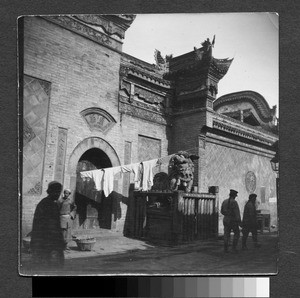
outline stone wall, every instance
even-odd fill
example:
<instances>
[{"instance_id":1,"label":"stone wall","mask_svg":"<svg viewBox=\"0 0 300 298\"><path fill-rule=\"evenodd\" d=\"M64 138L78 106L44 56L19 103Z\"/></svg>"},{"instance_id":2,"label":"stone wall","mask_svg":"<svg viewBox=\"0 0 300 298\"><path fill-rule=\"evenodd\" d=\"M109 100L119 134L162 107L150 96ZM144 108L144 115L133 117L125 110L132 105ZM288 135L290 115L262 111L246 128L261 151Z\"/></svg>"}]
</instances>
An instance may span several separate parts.
<instances>
[{"instance_id":1,"label":"stone wall","mask_svg":"<svg viewBox=\"0 0 300 298\"><path fill-rule=\"evenodd\" d=\"M271 225L278 226L277 219L276 177L270 165L270 158L261 155L250 153L244 150L213 143L206 141L206 186L215 185L219 186L219 212L222 202L228 197L230 188L238 191L237 201L239 205L242 217L243 210L250 194L246 187L246 175L249 171L254 173L256 178L256 185L253 192L258 195L257 200L259 202L258 209L262 210L262 213L271 213ZM222 223L223 217L220 213L219 220L219 231L223 232L223 225ZM265 187L265 203L262 203L263 198L261 196L263 187Z\"/></svg>"}]
</instances>

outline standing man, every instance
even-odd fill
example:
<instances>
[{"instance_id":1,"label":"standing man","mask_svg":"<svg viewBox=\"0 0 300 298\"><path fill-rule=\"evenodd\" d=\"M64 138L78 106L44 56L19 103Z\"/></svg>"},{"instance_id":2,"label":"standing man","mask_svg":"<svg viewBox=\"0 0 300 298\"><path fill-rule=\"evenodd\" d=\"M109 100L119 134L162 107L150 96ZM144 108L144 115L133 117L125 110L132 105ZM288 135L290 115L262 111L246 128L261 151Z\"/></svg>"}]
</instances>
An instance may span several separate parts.
<instances>
[{"instance_id":1,"label":"standing man","mask_svg":"<svg viewBox=\"0 0 300 298\"><path fill-rule=\"evenodd\" d=\"M58 207L56 201L59 197L62 190L62 186L59 182L53 181L48 184L48 188L47 190L48 196L42 199L37 206L34 215L31 237L31 246L33 266L37 269L42 269L57 268L63 266L64 262L64 243L60 225L60 216Z\"/></svg>"},{"instance_id":2,"label":"standing man","mask_svg":"<svg viewBox=\"0 0 300 298\"><path fill-rule=\"evenodd\" d=\"M77 208L75 204L70 198L71 191L68 189L64 189L64 194L62 198L59 198L57 202L59 207L60 213L60 224L64 241L64 249L68 251L68 246L67 248L68 243L71 239L71 234L73 221L75 218L76 214L76 210Z\"/></svg>"},{"instance_id":3,"label":"standing man","mask_svg":"<svg viewBox=\"0 0 300 298\"><path fill-rule=\"evenodd\" d=\"M256 203L256 199L257 195L253 193L249 195L249 199L244 208L243 218L242 225L242 235L243 233L242 242L242 249L244 250L248 249L246 244L249 233L250 232L251 232L253 241L256 248L260 247L260 244L258 244L257 233L257 220Z\"/></svg>"},{"instance_id":4,"label":"standing man","mask_svg":"<svg viewBox=\"0 0 300 298\"><path fill-rule=\"evenodd\" d=\"M240 227L241 225L241 221L240 212L238 204L235 199L237 196L238 192L235 190L231 189L230 191L229 198L223 201L221 208L221 212L224 216L223 222L224 228L224 252L228 252L228 248L231 230L232 231L234 232L234 236L232 248L233 252L237 252L237 249L236 249L240 235L239 225Z\"/></svg>"}]
</instances>

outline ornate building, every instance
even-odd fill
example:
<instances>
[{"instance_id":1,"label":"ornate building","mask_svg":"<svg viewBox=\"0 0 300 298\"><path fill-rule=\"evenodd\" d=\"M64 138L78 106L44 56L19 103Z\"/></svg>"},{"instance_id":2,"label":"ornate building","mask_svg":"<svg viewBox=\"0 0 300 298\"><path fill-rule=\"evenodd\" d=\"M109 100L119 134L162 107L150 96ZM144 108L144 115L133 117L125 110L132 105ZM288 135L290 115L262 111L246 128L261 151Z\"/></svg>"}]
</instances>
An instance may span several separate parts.
<instances>
[{"instance_id":1,"label":"ornate building","mask_svg":"<svg viewBox=\"0 0 300 298\"><path fill-rule=\"evenodd\" d=\"M24 30L24 66L21 78L23 103L23 165L22 188L22 234L30 232L35 206L45 194L49 182L55 179L71 190L78 207L77 228L106 228L123 231L128 205L116 198L100 198L92 185L83 184L79 176L79 171L122 165L166 156L183 149L200 157L195 167L195 184L200 192L208 192L209 186L219 186L219 204L228 196L229 188L239 190L238 202L242 210L250 192L257 192L261 211L271 215L271 224L277 227L276 196L276 174L271 170L270 160L275 154L273 145L278 139L275 112L260 94L252 91L237 92L217 98L219 82L231 67L232 59L214 59L212 50L214 42L207 39L200 48L195 48L190 52L177 57L167 56L163 58L159 50L155 52L156 64L150 64L122 52L122 42L126 31L134 20L134 15L70 15L66 16L25 17L20 22L20 28ZM115 177L114 190L127 197L132 178L128 173L120 177ZM161 171L167 171L167 165L162 165Z\"/></svg>"}]
</instances>

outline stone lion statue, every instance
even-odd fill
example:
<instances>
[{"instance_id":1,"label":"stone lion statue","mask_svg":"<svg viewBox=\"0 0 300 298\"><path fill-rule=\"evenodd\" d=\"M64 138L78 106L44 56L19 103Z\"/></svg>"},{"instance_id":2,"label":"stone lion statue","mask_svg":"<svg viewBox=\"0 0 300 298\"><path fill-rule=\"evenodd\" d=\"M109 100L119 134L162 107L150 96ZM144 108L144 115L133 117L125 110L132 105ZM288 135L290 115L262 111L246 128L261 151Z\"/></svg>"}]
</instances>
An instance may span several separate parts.
<instances>
[{"instance_id":1,"label":"stone lion statue","mask_svg":"<svg viewBox=\"0 0 300 298\"><path fill-rule=\"evenodd\" d=\"M191 190L193 185L194 174L193 176L194 168L194 161L199 159L199 156L195 155L191 155L185 151L180 151L174 155L170 160L169 165L169 188L174 191L177 190L182 190L188 193L192 191Z\"/></svg>"}]
</instances>

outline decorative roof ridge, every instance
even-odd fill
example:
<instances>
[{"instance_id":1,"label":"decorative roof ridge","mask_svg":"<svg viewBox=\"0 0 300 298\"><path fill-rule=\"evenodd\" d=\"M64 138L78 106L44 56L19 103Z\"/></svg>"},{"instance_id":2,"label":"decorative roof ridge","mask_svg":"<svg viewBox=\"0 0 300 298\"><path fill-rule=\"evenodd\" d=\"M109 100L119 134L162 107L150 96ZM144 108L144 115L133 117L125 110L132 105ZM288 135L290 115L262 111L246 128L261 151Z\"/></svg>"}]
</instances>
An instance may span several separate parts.
<instances>
[{"instance_id":1,"label":"decorative roof ridge","mask_svg":"<svg viewBox=\"0 0 300 298\"><path fill-rule=\"evenodd\" d=\"M135 16L130 20L127 19L117 14L114 15L110 14L72 14L70 16L86 24L99 27L104 31L104 33L110 36L115 35L119 37L120 39L124 39L124 32L128 29L135 18ZM113 25L109 24L110 23L108 22L112 20L113 17Z\"/></svg>"},{"instance_id":2,"label":"decorative roof ridge","mask_svg":"<svg viewBox=\"0 0 300 298\"><path fill-rule=\"evenodd\" d=\"M212 56L211 63L217 68L218 72L222 73L224 75L226 74L231 65L231 64L234 59L234 58L229 59L229 58L222 59L218 59Z\"/></svg>"},{"instance_id":3,"label":"decorative roof ridge","mask_svg":"<svg viewBox=\"0 0 300 298\"><path fill-rule=\"evenodd\" d=\"M228 116L221 114L218 113L214 111L212 112L213 116L213 121L224 121L223 124L230 127L235 130L241 130L239 131L245 130L244 132L251 134L259 134L262 138L268 137L277 138L278 140L278 135L275 134L262 128L259 129L248 124L232 118ZM238 127L235 126L238 125Z\"/></svg>"},{"instance_id":4,"label":"decorative roof ridge","mask_svg":"<svg viewBox=\"0 0 300 298\"><path fill-rule=\"evenodd\" d=\"M274 107L272 110L269 105L263 96L257 92L250 90L246 90L244 91L240 91L227 94L220 97L214 101L213 105L215 110L220 106L232 101L245 100L251 101L257 109L261 117L263 118L264 122L268 122L272 120L275 113L274 112Z\"/></svg>"},{"instance_id":5,"label":"decorative roof ridge","mask_svg":"<svg viewBox=\"0 0 300 298\"><path fill-rule=\"evenodd\" d=\"M161 76L161 74L155 73L150 73L138 67L135 66L137 65L129 64L128 61L125 65L125 63L121 63L121 68L125 69L133 75L138 74L136 75L141 76L149 79L163 85L170 86L172 85L172 82L168 80L163 79Z\"/></svg>"},{"instance_id":6,"label":"decorative roof ridge","mask_svg":"<svg viewBox=\"0 0 300 298\"><path fill-rule=\"evenodd\" d=\"M141 64L142 66L140 67L146 67L152 70L149 70L155 72L157 71L156 65L155 67L155 64L151 64L145 61L128 54L124 52L123 51L121 58L121 63L123 57L132 60L137 63L137 65Z\"/></svg>"}]
</instances>

